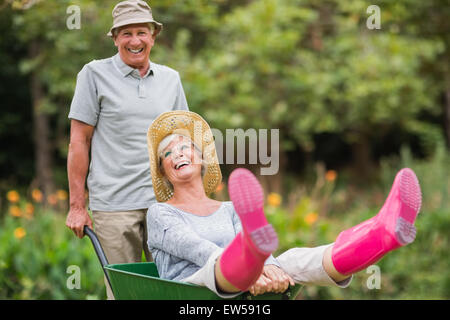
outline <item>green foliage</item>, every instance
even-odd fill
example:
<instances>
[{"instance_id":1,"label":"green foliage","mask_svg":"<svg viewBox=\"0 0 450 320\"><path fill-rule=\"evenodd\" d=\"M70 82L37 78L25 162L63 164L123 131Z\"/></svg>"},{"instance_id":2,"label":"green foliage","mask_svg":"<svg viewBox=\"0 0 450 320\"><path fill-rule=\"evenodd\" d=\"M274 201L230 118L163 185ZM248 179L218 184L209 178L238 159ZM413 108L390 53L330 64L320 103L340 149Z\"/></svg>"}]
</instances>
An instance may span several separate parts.
<instances>
[{"instance_id":1,"label":"green foliage","mask_svg":"<svg viewBox=\"0 0 450 320\"><path fill-rule=\"evenodd\" d=\"M313 138L315 134L327 132L340 133L348 143L352 144L365 137L384 138L383 134L394 128L425 138L430 136L427 124L420 116L423 112L440 113L436 100L439 90L429 77L420 75L423 64L432 62L443 50L442 42L418 37L414 38L390 29L379 32L365 29L365 3L355 2L350 5L328 2L323 8L304 1L283 1L265 0L251 2L222 16L220 29L211 34L209 46L188 59L191 63L177 65L190 85L187 89L193 109L201 112L217 128L241 127L264 128L269 127L282 128L283 146L292 138L298 146L310 151L315 148ZM383 16L390 16L392 6L385 6L383 10Z\"/></svg>"},{"instance_id":2,"label":"green foliage","mask_svg":"<svg viewBox=\"0 0 450 320\"><path fill-rule=\"evenodd\" d=\"M373 188L360 190L355 194L347 184L331 191L332 181L316 183L315 187L300 186L290 210L288 206L275 208L269 206L266 210L269 219L279 234L280 242L278 254L292 247L300 246L313 247L334 242L339 232L374 216L380 209L392 185L395 175L400 168L409 167L415 171L421 185L423 199L421 211L416 221L417 235L413 243L388 254L377 263L381 271L381 288L369 290L367 285L370 275L363 270L355 275L352 284L346 289L326 287L307 286L302 292L301 299L450 299L450 280L448 248L450 244L449 232L450 228L450 173L449 169L450 154L440 147L433 157L425 161L414 159L408 149L403 149L401 156L383 160L380 172L381 181L379 189ZM306 218L315 212L322 212L316 221ZM317 181L323 180L323 172L319 168L316 172ZM320 206L326 210L320 211Z\"/></svg>"},{"instance_id":3,"label":"green foliage","mask_svg":"<svg viewBox=\"0 0 450 320\"><path fill-rule=\"evenodd\" d=\"M409 166L417 173L423 193L423 206L416 222L417 236L414 243L389 254L376 264L381 268L381 289L368 290L366 283L370 275L363 271L356 274L350 287L343 289L327 287L308 286L303 289L300 299L450 299L450 281L448 249L450 242L448 231L450 227L450 174L448 167L450 155L442 149L426 161L415 160L406 148L399 158L384 159L380 174L380 186L353 191L349 184L340 182L345 178L333 170L325 171L323 165L316 165L313 184L308 181L297 185L286 195L284 203L278 194L269 194L265 212L279 234L280 246L275 256L292 247L315 247L333 242L340 232L375 215L383 203L398 169ZM18 203L9 205L9 211L0 222L0 299L101 299L105 297L102 271L88 238L79 240L64 226L64 216L50 209L37 208L30 216L23 214L31 203L21 198ZM81 271L81 290L68 290L66 284L68 277L67 268L72 265L79 266ZM20 207L22 214L13 215L12 206Z\"/></svg>"},{"instance_id":4,"label":"green foliage","mask_svg":"<svg viewBox=\"0 0 450 320\"><path fill-rule=\"evenodd\" d=\"M318 134L333 133L350 146L360 141L386 143L391 132L400 132L408 137L417 137L421 154L429 155L444 140L443 129L439 120L443 115L440 97L445 89L446 56L448 52L448 34L444 32L447 10L436 10L444 1L421 2L412 0L379 1L382 11L382 30L368 30L365 26L367 3L359 0L323 2L298 0L222 1L191 0L187 1L151 1L154 17L165 25L152 50L151 60L174 68L180 72L191 110L201 113L214 128L280 128L281 151L301 150L311 153L317 148L315 138ZM106 58L117 52L112 40L105 35L111 25L111 11L117 1L64 0L60 1L40 1L25 9L17 1L0 11L3 18L1 46L20 46L19 52L6 50L0 56L9 71L3 81L8 82L18 73L23 77L35 73L44 89L45 96L37 111L51 116L53 146L57 149L58 165L64 167L68 140L68 110L73 93L77 74L83 65L94 59ZM19 114L14 113L16 103L8 101L6 91L2 100L11 106L0 119L0 138L12 135L23 144L32 145L32 135L17 133L18 123L29 120L31 107ZM66 26L68 5L78 5L81 10L81 29L69 30ZM21 84L15 94L21 97L28 97ZM14 169L31 180L33 172ZM0 164L13 166L0 157Z\"/></svg>"},{"instance_id":5,"label":"green foliage","mask_svg":"<svg viewBox=\"0 0 450 320\"><path fill-rule=\"evenodd\" d=\"M92 246L87 238L80 240L74 236L72 232L65 227L65 217L50 210L38 209L34 216L30 219L15 217L8 215L1 220L0 237L0 294L0 299L105 299L105 291L102 270L93 250ZM67 268L72 265L79 267L81 278L80 289L68 289L67 284L68 279L72 274L67 272Z\"/></svg>"},{"instance_id":6,"label":"green foliage","mask_svg":"<svg viewBox=\"0 0 450 320\"><path fill-rule=\"evenodd\" d=\"M423 160L414 159L409 148L403 147L401 150L400 156L391 158L383 159L381 163L382 180L384 185L388 185L389 177L394 175L396 171L402 167L411 167L416 173L420 182L424 199L422 209L426 212L443 211L448 210L450 206L450 156L442 143L437 148L434 154Z\"/></svg>"}]
</instances>

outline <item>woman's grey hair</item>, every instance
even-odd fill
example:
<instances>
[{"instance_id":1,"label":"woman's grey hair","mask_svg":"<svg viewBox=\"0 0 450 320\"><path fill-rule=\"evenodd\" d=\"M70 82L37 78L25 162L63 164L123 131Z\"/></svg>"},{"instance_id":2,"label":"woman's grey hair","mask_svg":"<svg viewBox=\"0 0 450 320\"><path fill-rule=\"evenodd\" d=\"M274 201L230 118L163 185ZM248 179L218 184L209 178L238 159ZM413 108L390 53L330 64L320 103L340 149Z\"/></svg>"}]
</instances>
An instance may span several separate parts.
<instances>
[{"instance_id":1,"label":"woman's grey hair","mask_svg":"<svg viewBox=\"0 0 450 320\"><path fill-rule=\"evenodd\" d=\"M203 154L201 150L191 139L191 138L181 134L171 134L162 139L158 146L157 151L158 162L160 171L163 176L163 180L166 185L169 189L173 191L174 190L173 186L170 181L169 181L165 175L164 169L162 163L162 154L165 148L175 139L179 137L181 137L189 139L193 145L195 149L199 153L202 160L201 167L201 175L203 179L205 173L206 173L207 168L207 164L203 159Z\"/></svg>"},{"instance_id":2,"label":"woman's grey hair","mask_svg":"<svg viewBox=\"0 0 450 320\"><path fill-rule=\"evenodd\" d=\"M120 31L123 27L117 27L112 30L113 37L117 37ZM148 26L150 30L151 35L153 35L155 31L155 25L152 23L148 23Z\"/></svg>"}]
</instances>

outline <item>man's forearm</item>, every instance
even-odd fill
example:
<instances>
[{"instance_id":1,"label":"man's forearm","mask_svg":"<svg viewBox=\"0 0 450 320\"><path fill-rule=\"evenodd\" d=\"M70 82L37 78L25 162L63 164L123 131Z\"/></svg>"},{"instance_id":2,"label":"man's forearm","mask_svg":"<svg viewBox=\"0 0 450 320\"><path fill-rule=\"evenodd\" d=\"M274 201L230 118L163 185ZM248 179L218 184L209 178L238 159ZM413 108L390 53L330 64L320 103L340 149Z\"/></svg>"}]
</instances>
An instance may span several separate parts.
<instances>
[{"instance_id":1,"label":"man's forearm","mask_svg":"<svg viewBox=\"0 0 450 320\"><path fill-rule=\"evenodd\" d=\"M73 142L69 144L69 147L67 164L70 200L70 207L85 207L85 181L88 170L89 164L89 145L86 143L77 142Z\"/></svg>"}]
</instances>

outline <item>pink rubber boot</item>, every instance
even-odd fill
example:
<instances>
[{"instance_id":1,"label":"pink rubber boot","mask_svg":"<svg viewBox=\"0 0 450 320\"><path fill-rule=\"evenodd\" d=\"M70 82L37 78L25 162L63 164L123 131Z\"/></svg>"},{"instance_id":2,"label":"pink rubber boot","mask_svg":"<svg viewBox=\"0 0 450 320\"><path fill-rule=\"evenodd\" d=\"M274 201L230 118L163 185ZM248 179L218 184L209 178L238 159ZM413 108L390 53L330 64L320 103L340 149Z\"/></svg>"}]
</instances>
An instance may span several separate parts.
<instances>
[{"instance_id":1,"label":"pink rubber boot","mask_svg":"<svg viewBox=\"0 0 450 320\"><path fill-rule=\"evenodd\" d=\"M338 272L344 275L352 274L365 268L382 258L388 252L410 243L414 241L416 233L414 222L420 210L422 197L418 180L414 172L408 168L404 168L398 172L390 192L383 206L378 214L370 219L340 233L336 240L332 250L332 261L334 266Z\"/></svg>"},{"instance_id":2,"label":"pink rubber boot","mask_svg":"<svg viewBox=\"0 0 450 320\"><path fill-rule=\"evenodd\" d=\"M263 209L264 201L263 189L254 175L247 169L240 168L233 171L229 179L229 194L235 209L240 218L243 229L227 247L222 254L220 261L220 266L222 273L227 280L236 287L245 292L258 278L262 271L265 261L278 246L278 238L274 229L268 222L265 217Z\"/></svg>"}]
</instances>

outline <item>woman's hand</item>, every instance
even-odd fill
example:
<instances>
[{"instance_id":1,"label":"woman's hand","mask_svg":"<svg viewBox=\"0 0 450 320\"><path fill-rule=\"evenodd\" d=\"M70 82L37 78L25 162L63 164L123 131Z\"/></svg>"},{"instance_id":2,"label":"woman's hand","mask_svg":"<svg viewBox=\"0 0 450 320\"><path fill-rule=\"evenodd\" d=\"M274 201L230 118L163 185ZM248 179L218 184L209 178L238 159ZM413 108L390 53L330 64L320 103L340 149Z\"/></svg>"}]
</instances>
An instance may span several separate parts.
<instances>
[{"instance_id":1,"label":"woman's hand","mask_svg":"<svg viewBox=\"0 0 450 320\"><path fill-rule=\"evenodd\" d=\"M289 285L295 285L293 279L285 272L280 268L274 265L264 265L263 271L261 275L255 283L249 288L249 292L254 296L268 292L282 293L288 289Z\"/></svg>"}]
</instances>

